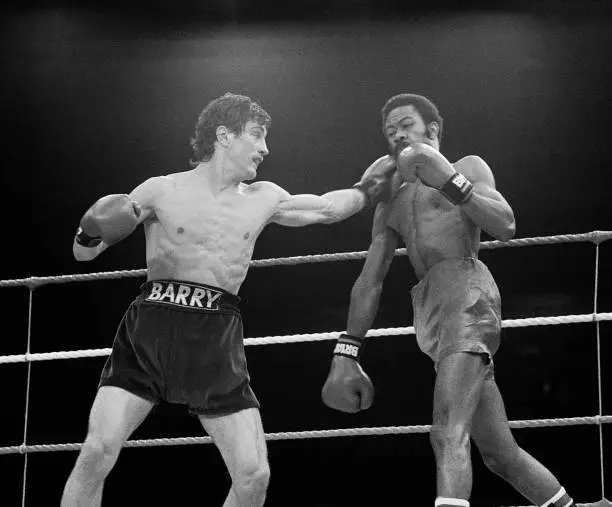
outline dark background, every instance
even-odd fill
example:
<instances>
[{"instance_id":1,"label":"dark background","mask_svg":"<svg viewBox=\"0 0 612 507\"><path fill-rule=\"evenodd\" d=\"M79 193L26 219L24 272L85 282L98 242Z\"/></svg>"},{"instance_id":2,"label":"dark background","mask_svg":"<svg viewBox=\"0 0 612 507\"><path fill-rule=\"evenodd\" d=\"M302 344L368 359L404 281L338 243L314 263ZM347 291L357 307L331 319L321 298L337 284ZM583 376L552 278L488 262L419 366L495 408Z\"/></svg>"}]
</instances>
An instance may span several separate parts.
<instances>
[{"instance_id":1,"label":"dark background","mask_svg":"<svg viewBox=\"0 0 612 507\"><path fill-rule=\"evenodd\" d=\"M385 148L378 110L389 96L402 92L424 93L437 103L445 119L443 151L451 160L475 152L492 166L499 189L512 204L517 218L517 238L611 229L610 169L612 18L606 2L531 1L498 4L487 2L299 1L111 2L26 2L3 8L0 37L4 240L0 279L143 268L144 236L141 230L91 263L77 263L71 256L72 238L81 213L100 195L128 192L149 176L189 169L189 140L198 114L208 101L230 90L257 99L274 117L268 140L270 151L258 178L272 180L294 193L319 193L350 185ZM418 351L413 335L372 339L362 362L378 388L372 409L352 416L334 412L320 403L319 392L327 374L332 341L247 348L253 386L260 399L266 432L430 423L433 370L430 360ZM272 477L267 506L432 505L435 496L434 463L426 434L269 442ZM511 419L593 416L598 412L596 327L592 323L504 330L495 370ZM359 261L252 269L241 290L246 337L343 330L350 288L362 265ZM483 251L481 257L490 267L502 290L505 318L592 313L596 247L583 243ZM104 505L221 505L230 484L220 458L212 445L126 449L107 482ZM32 353L110 347L116 326L143 279L128 279L42 286L34 291L31 336ZM87 417L104 358L33 363L27 441L31 444L81 442L85 435ZM598 429L594 426L516 430L517 441L544 462L578 501L601 499ZM368 247L371 211L365 211L340 224L293 229L270 225L259 238L255 258L362 250ZM29 455L26 506L57 505L77 452L54 452ZM0 366L2 444L19 445L23 440L27 364ZM408 326L413 318L407 294L416 277L402 256L392 265L375 327ZM22 354L27 346L28 288L1 289L3 327L0 354ZM161 405L134 435L134 439L202 435L201 427L182 407ZM524 505L528 502L484 468L475 451L473 506ZM24 456L0 455L1 505L20 505ZM612 241L600 246L599 311L612 311ZM612 324L601 323L603 414L611 414L610 359ZM612 450L612 426L604 426L604 455Z\"/></svg>"}]
</instances>

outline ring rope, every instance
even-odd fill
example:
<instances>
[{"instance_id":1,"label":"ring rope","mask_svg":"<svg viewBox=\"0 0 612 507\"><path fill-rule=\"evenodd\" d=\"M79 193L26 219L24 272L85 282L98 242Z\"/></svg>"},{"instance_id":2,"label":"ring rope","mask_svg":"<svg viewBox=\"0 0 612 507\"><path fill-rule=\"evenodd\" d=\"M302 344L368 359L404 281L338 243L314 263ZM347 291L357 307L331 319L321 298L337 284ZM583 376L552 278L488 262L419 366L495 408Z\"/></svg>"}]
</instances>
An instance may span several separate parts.
<instances>
[{"instance_id":1,"label":"ring rope","mask_svg":"<svg viewBox=\"0 0 612 507\"><path fill-rule=\"evenodd\" d=\"M394 435L404 434L428 433L432 425L412 425L410 426L396 426L349 428L326 430L317 430L294 432L265 433L267 441L342 437L349 436ZM612 423L612 416L591 416L589 417L580 417L553 419L518 420L509 422L511 428L516 429L544 427L555 427L593 424L598 425ZM130 440L126 442L125 447L138 447L208 444L212 442L211 437L179 437L169 438ZM36 452L69 451L80 450L82 443L66 443L64 444L23 445L16 446L0 447L0 455L7 454L24 454Z\"/></svg>"},{"instance_id":2,"label":"ring rope","mask_svg":"<svg viewBox=\"0 0 612 507\"><path fill-rule=\"evenodd\" d=\"M481 243L481 248L486 249L589 241L596 244L594 306L592 314L507 320L502 323L502 327L517 327L584 322L595 322L597 333L597 357L599 405L599 414L593 417L520 421L510 421L510 428L547 426L565 426L581 424L597 424L599 430L602 501L605 497L603 451L603 424L612 422L612 416L602 416L602 409L600 320L612 320L610 313L598 313L597 303L599 267L599 244L612 237L612 231L593 231L588 233L516 239L507 242L493 241ZM0 287L27 286L30 290L29 314L31 319L32 295L34 289L47 283L60 283L145 276L146 269L108 272L5 280L0 280ZM266 434L266 440L319 438L341 436L375 435L428 432L432 426L406 426L400 427L365 428L274 433ZM367 251L252 260L249 267L261 267L359 259L366 258ZM35 354L30 353L30 336L31 322L29 321L26 354L0 357L0 364L14 362L28 362L28 372L33 360L58 359L76 357L92 357L96 355L108 355L111 349L103 349ZM82 444L27 445L25 435L21 446L0 447L0 454L25 453L23 489L22 499L25 503L25 495L27 467L27 453L32 452L79 449ZM337 332L246 339L244 344L251 345L332 339L337 337ZM188 438L129 441L125 447L142 447L152 445L184 445L194 443L210 443L210 437L186 437ZM367 336L401 335L414 333L413 327L370 330ZM407 249L396 249L395 256L407 255ZM26 394L25 432L27 431L28 397ZM31 389L28 375L28 394Z\"/></svg>"},{"instance_id":3,"label":"ring rope","mask_svg":"<svg viewBox=\"0 0 612 507\"><path fill-rule=\"evenodd\" d=\"M545 325L557 325L575 323L583 323L605 321L612 321L612 312L605 313L525 318L519 319L509 319L502 321L502 328L508 328L527 327ZM5 364L51 360L99 357L108 356L112 348L100 348L80 350L34 353L0 356L0 364ZM295 343L300 342L311 342L329 340L335 340L343 331L332 331L328 332L247 338L243 339L246 346ZM373 329L367 332L368 337L396 336L414 334L414 326L407 327Z\"/></svg>"},{"instance_id":4,"label":"ring rope","mask_svg":"<svg viewBox=\"0 0 612 507\"><path fill-rule=\"evenodd\" d=\"M136 270L127 270L42 277L32 277L17 279L0 280L0 288L26 286L32 289L48 283L64 283L146 276L146 268ZM513 239L506 242L498 241L492 241L482 242L480 246L483 249L495 249L499 248L555 244L562 243L591 242L597 244L612 238L612 231L593 231L588 233L560 235ZM366 257L367 251L350 252L299 256L280 258L275 258L252 260L249 267L265 267L285 265L296 265L300 264L362 259ZM407 255L407 248L396 249L395 255L400 256Z\"/></svg>"},{"instance_id":5,"label":"ring rope","mask_svg":"<svg viewBox=\"0 0 612 507\"><path fill-rule=\"evenodd\" d=\"M23 445L27 445L27 433L29 417L30 398L31 386L31 376L32 364L30 361L27 366L26 388L24 417ZM30 353L31 347L32 312L33 302L33 291L29 289L28 320L28 327L26 347L26 355ZM25 500L27 481L28 459L27 453L24 457L24 465L22 475L22 507L25 507Z\"/></svg>"},{"instance_id":6,"label":"ring rope","mask_svg":"<svg viewBox=\"0 0 612 507\"><path fill-rule=\"evenodd\" d=\"M596 361L598 389L598 414L603 415L603 402L602 379L603 374L602 370L601 349L601 338L599 320L596 324ZM599 244L596 243L594 275L594 286L593 311L596 315L598 309L599 275L599 255L600 253ZM601 493L603 499L605 496L604 459L603 433L603 429L600 425L598 434L599 444L600 477Z\"/></svg>"}]
</instances>

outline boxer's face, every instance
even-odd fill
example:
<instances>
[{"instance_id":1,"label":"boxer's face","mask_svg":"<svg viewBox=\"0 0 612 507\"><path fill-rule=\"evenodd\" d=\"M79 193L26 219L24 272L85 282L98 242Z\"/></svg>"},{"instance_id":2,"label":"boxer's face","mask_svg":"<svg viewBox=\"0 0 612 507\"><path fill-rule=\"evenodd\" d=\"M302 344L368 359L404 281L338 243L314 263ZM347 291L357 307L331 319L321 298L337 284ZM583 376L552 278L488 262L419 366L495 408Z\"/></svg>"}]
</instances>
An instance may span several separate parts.
<instances>
[{"instance_id":1,"label":"boxer's face","mask_svg":"<svg viewBox=\"0 0 612 507\"><path fill-rule=\"evenodd\" d=\"M413 105L404 105L390 111L387 117L385 124L384 133L388 142L389 148L391 154L396 154L404 148L415 142L422 142L438 148L437 141L437 126L435 122L428 127L420 114Z\"/></svg>"},{"instance_id":2,"label":"boxer's face","mask_svg":"<svg viewBox=\"0 0 612 507\"><path fill-rule=\"evenodd\" d=\"M232 141L229 147L228 156L237 168L245 172L244 180L250 180L256 177L258 167L269 152L266 143L267 130L266 127L256 122L248 121L242 133L238 135L232 135Z\"/></svg>"}]
</instances>

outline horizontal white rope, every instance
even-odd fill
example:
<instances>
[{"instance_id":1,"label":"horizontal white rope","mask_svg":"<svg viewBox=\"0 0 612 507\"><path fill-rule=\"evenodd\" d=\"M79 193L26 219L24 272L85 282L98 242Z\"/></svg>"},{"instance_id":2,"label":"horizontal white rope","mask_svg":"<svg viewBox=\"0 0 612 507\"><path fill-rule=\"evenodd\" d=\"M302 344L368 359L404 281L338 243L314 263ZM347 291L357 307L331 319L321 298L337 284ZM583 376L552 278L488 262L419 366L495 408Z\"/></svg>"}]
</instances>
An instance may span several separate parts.
<instances>
[{"instance_id":1,"label":"horizontal white rope","mask_svg":"<svg viewBox=\"0 0 612 507\"><path fill-rule=\"evenodd\" d=\"M411 426L396 426L352 428L290 432L266 433L266 440L270 441L281 440L297 440L342 437L392 435L422 433L428 433L432 425L413 425ZM518 429L526 428L572 426L581 425L596 425L612 423L612 416L603 416L581 417L553 419L517 420L509 423L511 428ZM169 438L130 440L126 442L125 447L179 446L183 445L208 444L212 442L211 437L181 437L177 438ZM64 444L23 445L16 446L0 447L0 455L7 454L80 450L82 443L66 443Z\"/></svg>"},{"instance_id":2,"label":"horizontal white rope","mask_svg":"<svg viewBox=\"0 0 612 507\"><path fill-rule=\"evenodd\" d=\"M612 507L612 502L604 498L601 499L595 502L592 502L584 503L579 502L575 503L576 507ZM522 507L538 507L536 506L530 505L528 506L519 506Z\"/></svg>"},{"instance_id":3,"label":"horizontal white rope","mask_svg":"<svg viewBox=\"0 0 612 507\"><path fill-rule=\"evenodd\" d=\"M582 323L612 320L612 312L607 313L600 313L543 317L537 317L518 319L507 319L502 322L502 328L508 328L525 327L547 325L555 325L575 323ZM81 350L23 354L0 356L0 364L5 364L64 359L90 358L107 356L111 353L111 348ZM304 342L311 342L329 340L335 340L343 331L333 331L327 332L250 338L246 338L244 342L247 346ZM367 332L367 337L373 337L394 336L414 334L414 327L386 328L373 329Z\"/></svg>"},{"instance_id":4,"label":"horizontal white rope","mask_svg":"<svg viewBox=\"0 0 612 507\"><path fill-rule=\"evenodd\" d=\"M579 502L575 503L576 507L612 507L612 503L606 499L601 499L600 501L594 502L583 503ZM528 505L530 506L519 506L522 507L538 507L533 505Z\"/></svg>"},{"instance_id":5,"label":"horizontal white rope","mask_svg":"<svg viewBox=\"0 0 612 507\"><path fill-rule=\"evenodd\" d=\"M31 277L19 279L0 280L0 288L9 287L25 286L33 289L41 285L51 283L63 283L113 279L146 276L146 268L137 270L126 270L81 274L41 277ZM483 249L490 249L565 243L590 242L597 244L612 238L612 231L594 231L587 233L514 239L506 242L498 241L492 241L482 242L480 246ZM280 258L274 258L254 260L250 261L250 267L264 267L301 264L364 259L367 253L366 251L299 256ZM396 249L396 255L406 255L408 251L404 248Z\"/></svg>"},{"instance_id":6,"label":"horizontal white rope","mask_svg":"<svg viewBox=\"0 0 612 507\"><path fill-rule=\"evenodd\" d=\"M429 432L431 426L427 425L410 426L325 430L271 433L266 434L266 440L282 440L354 436L423 433ZM41 285L52 283L62 283L146 276L146 269L107 272L43 277L33 277L9 280L0 280L0 288L7 287L25 286L32 290ZM494 241L484 242L479 246L484 249L581 242L589 241L598 244L612 237L612 231L593 231L588 233L517 239L506 242ZM254 260L250 261L250 267L262 267L365 259L367 251L352 252ZM594 322L612 320L612 313L593 313L593 314L540 317L504 320L501 327L520 327L574 323ZM85 350L0 356L0 364L16 363L60 359L106 356L112 352L110 348ZM576 418L511 421L510 428L517 428L563 426L612 423L612 416L580 417ZM274 336L245 339L245 345L259 345L327 340L335 339L342 331L282 336ZM210 437L183 437L127 441L125 447L139 447L204 444L212 443ZM23 445L0 447L0 455L72 450L79 450L82 444L77 443L61 444ZM370 330L368 337L414 334L414 327L402 327ZM395 256L407 255L407 249L396 249ZM601 505L611 505L607 500L602 498Z\"/></svg>"}]
</instances>

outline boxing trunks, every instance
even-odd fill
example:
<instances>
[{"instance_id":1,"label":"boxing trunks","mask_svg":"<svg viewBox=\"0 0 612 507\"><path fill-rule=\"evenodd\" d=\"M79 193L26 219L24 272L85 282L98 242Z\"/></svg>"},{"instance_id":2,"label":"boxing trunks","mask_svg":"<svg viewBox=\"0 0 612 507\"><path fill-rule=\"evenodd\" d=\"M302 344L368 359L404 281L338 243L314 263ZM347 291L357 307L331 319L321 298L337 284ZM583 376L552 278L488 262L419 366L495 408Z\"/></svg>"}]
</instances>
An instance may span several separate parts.
<instances>
[{"instance_id":1,"label":"boxing trunks","mask_svg":"<svg viewBox=\"0 0 612 507\"><path fill-rule=\"evenodd\" d=\"M110 355L101 374L100 386L117 386L155 403L160 400L187 405L189 412L195 415L214 416L230 414L246 408L260 407L251 388L243 342L243 330L238 297L215 287L176 280L154 280L142 284L140 293L130 305L118 328Z\"/></svg>"},{"instance_id":2,"label":"boxing trunks","mask_svg":"<svg viewBox=\"0 0 612 507\"><path fill-rule=\"evenodd\" d=\"M493 378L493 355L499 347L501 326L501 302L498 288L486 265L476 258L465 258L444 260L431 267L424 277L411 291L414 315L414 324L418 346L426 354L431 357L436 365L448 355L459 352L480 353L488 366L487 377Z\"/></svg>"}]
</instances>

